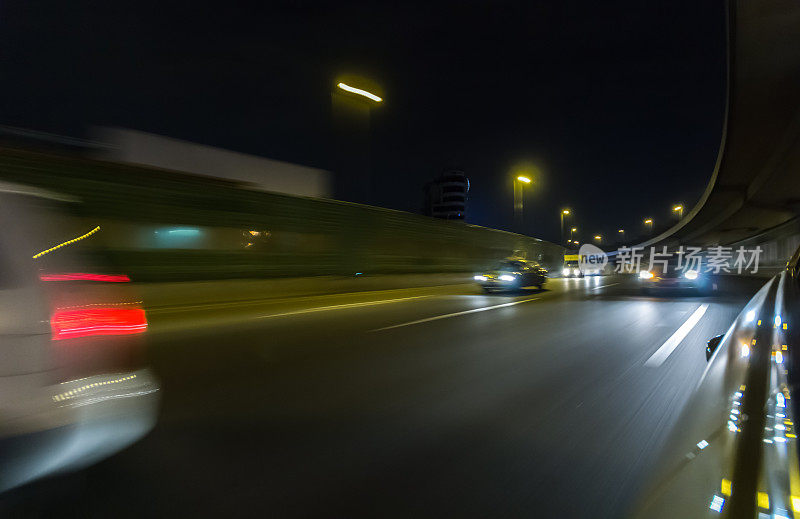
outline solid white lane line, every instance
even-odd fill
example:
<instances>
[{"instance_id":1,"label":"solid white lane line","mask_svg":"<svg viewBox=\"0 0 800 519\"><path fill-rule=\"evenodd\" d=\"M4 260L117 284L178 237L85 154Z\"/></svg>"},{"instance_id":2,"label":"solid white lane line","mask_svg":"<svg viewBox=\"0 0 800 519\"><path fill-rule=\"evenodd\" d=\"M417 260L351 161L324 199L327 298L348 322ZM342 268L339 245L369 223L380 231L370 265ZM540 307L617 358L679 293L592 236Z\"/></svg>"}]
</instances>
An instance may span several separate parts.
<instances>
[{"instance_id":1,"label":"solid white lane line","mask_svg":"<svg viewBox=\"0 0 800 519\"><path fill-rule=\"evenodd\" d=\"M598 286L596 287L592 287L593 291L594 290L601 288L617 285L620 283L618 282L614 283L612 283L605 285Z\"/></svg>"},{"instance_id":2,"label":"solid white lane line","mask_svg":"<svg viewBox=\"0 0 800 519\"><path fill-rule=\"evenodd\" d=\"M393 299L343 304L317 307L274 314L262 315L257 318L270 318L290 316L311 313L360 307L377 305L393 303L418 299L422 298L433 297L429 295L422 296L417 296Z\"/></svg>"},{"instance_id":3,"label":"solid white lane line","mask_svg":"<svg viewBox=\"0 0 800 519\"><path fill-rule=\"evenodd\" d=\"M657 367L661 365L695 326L700 320L705 313L709 305L704 303L692 313L692 314L658 350L645 362L645 366L652 367Z\"/></svg>"},{"instance_id":4,"label":"solid white lane line","mask_svg":"<svg viewBox=\"0 0 800 519\"><path fill-rule=\"evenodd\" d=\"M474 313L486 311L520 304L539 299L538 296L537 298L533 298L496 305L447 314L417 320L399 324L371 330L372 332L381 331L418 324L448 318Z\"/></svg>"}]
</instances>

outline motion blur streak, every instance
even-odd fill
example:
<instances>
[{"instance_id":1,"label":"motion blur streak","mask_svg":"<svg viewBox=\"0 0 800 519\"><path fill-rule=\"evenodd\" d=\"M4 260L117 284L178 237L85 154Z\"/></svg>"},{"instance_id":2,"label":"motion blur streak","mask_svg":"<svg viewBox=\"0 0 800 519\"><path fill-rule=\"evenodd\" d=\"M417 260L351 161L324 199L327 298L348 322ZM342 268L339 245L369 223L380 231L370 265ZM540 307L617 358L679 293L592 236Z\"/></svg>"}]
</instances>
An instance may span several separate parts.
<instances>
[{"instance_id":1,"label":"motion blur streak","mask_svg":"<svg viewBox=\"0 0 800 519\"><path fill-rule=\"evenodd\" d=\"M40 280L45 281L89 281L112 282L130 282L130 278L126 275L109 275L85 273L70 273L66 274L46 274L40 275Z\"/></svg>"},{"instance_id":2,"label":"motion blur streak","mask_svg":"<svg viewBox=\"0 0 800 519\"><path fill-rule=\"evenodd\" d=\"M464 311L446 314L417 320L390 326L379 328L372 331L382 331L434 321L464 315L486 311L494 309L512 306L536 300L540 298L532 298L486 307L477 308Z\"/></svg>"},{"instance_id":3,"label":"motion blur streak","mask_svg":"<svg viewBox=\"0 0 800 519\"><path fill-rule=\"evenodd\" d=\"M53 339L57 340L98 335L123 335L141 333L147 329L147 322L144 310L140 309L96 308L79 310L60 310L55 312L51 320L51 325L53 332Z\"/></svg>"},{"instance_id":4,"label":"motion blur streak","mask_svg":"<svg viewBox=\"0 0 800 519\"><path fill-rule=\"evenodd\" d=\"M85 391L100 387L123 382L135 379L138 375L132 374L127 376L114 379L91 382L54 396L52 397L54 401L62 401L69 400L85 392Z\"/></svg>"},{"instance_id":5,"label":"motion blur streak","mask_svg":"<svg viewBox=\"0 0 800 519\"><path fill-rule=\"evenodd\" d=\"M311 313L335 310L355 308L360 307L394 303L424 298L429 296L416 296L412 297L384 300L336 305L317 307L306 309L260 316L260 318L270 318L290 316Z\"/></svg>"},{"instance_id":6,"label":"motion blur streak","mask_svg":"<svg viewBox=\"0 0 800 519\"><path fill-rule=\"evenodd\" d=\"M93 229L85 234L78 237L61 243L55 246L48 249L42 251L32 256L32 259L37 259L58 249L67 245L69 245L82 240L92 235L100 230L100 226L98 226Z\"/></svg>"},{"instance_id":7,"label":"motion blur streak","mask_svg":"<svg viewBox=\"0 0 800 519\"><path fill-rule=\"evenodd\" d=\"M592 290L596 290L601 288L613 286L618 284L620 283L609 283L611 284L602 285L594 287L592 287Z\"/></svg>"}]
</instances>

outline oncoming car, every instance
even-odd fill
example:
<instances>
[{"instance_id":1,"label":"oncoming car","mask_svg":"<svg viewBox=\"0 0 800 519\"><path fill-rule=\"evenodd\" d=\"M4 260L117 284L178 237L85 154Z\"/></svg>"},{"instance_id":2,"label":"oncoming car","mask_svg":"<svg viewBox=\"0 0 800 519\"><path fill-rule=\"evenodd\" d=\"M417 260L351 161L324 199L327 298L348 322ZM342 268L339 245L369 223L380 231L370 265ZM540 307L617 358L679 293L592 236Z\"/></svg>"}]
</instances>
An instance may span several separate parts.
<instances>
[{"instance_id":1,"label":"oncoming car","mask_svg":"<svg viewBox=\"0 0 800 519\"><path fill-rule=\"evenodd\" d=\"M535 287L541 289L546 281L547 271L537 263L514 259L502 261L486 272L474 276L474 280L487 292L504 291Z\"/></svg>"},{"instance_id":2,"label":"oncoming car","mask_svg":"<svg viewBox=\"0 0 800 519\"><path fill-rule=\"evenodd\" d=\"M679 255L673 255L665 260L666 264L659 262L649 268L642 269L638 274L640 285L644 292L664 291L675 290L695 291L699 292L708 289L711 285L709 277L696 268L686 265L679 265Z\"/></svg>"},{"instance_id":3,"label":"oncoming car","mask_svg":"<svg viewBox=\"0 0 800 519\"><path fill-rule=\"evenodd\" d=\"M565 260L562 271L562 277L583 277L584 275L580 268L579 260L575 259L571 259L569 260Z\"/></svg>"}]
</instances>

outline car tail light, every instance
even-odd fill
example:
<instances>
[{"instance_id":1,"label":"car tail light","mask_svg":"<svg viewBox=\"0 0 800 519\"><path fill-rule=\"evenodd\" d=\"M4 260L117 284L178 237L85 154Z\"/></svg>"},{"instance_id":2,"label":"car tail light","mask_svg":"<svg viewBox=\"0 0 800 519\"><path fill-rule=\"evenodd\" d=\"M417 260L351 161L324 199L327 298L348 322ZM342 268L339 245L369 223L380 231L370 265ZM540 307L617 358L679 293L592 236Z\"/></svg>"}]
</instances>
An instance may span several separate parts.
<instances>
[{"instance_id":1,"label":"car tail light","mask_svg":"<svg viewBox=\"0 0 800 519\"><path fill-rule=\"evenodd\" d=\"M147 330L147 320L144 310L139 308L95 307L87 307L75 309L59 309L54 312L51 318L52 338L58 340L101 335L126 335L142 333Z\"/></svg>"},{"instance_id":2,"label":"car tail light","mask_svg":"<svg viewBox=\"0 0 800 519\"><path fill-rule=\"evenodd\" d=\"M89 281L112 282L130 282L130 278L126 275L111 275L87 273L68 273L64 274L43 274L39 276L42 281Z\"/></svg>"}]
</instances>

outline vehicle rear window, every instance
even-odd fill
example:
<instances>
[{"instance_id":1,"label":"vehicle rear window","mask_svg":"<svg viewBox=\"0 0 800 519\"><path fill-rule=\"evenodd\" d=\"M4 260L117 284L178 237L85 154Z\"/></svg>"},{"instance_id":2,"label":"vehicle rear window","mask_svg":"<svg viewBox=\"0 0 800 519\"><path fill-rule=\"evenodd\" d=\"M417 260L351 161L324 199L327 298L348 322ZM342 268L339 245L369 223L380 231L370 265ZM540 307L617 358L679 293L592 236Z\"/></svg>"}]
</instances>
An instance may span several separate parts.
<instances>
[{"instance_id":1,"label":"vehicle rear window","mask_svg":"<svg viewBox=\"0 0 800 519\"><path fill-rule=\"evenodd\" d=\"M516 261L504 261L499 263L495 266L495 270L519 270L525 267L524 263Z\"/></svg>"}]
</instances>

